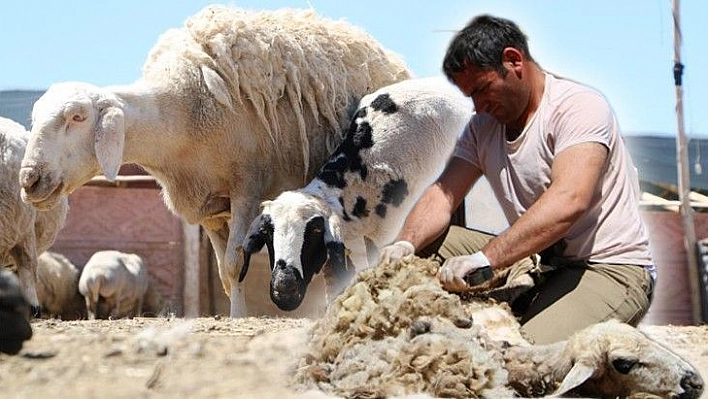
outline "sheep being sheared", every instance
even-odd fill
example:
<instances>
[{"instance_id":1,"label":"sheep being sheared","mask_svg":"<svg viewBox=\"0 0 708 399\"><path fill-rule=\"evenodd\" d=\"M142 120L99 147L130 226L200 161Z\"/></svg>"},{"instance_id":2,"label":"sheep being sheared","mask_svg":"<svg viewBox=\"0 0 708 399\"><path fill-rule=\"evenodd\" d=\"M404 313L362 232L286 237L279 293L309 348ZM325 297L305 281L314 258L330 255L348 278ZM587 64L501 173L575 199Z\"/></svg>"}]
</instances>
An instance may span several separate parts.
<instances>
[{"instance_id":1,"label":"sheep being sheared","mask_svg":"<svg viewBox=\"0 0 708 399\"><path fill-rule=\"evenodd\" d=\"M127 86L99 87L84 83L56 83L35 103L32 114L32 135L20 172L23 199L39 208L48 208L99 173L114 180L121 163L137 163L157 179L163 189L163 199L170 210L190 223L200 223L208 234L216 255L222 285L231 302L231 316L246 316L244 286L236 281L243 262L242 245L250 222L257 216L260 202L286 190L297 188L312 178L342 138L356 105L363 96L383 86L411 77L405 64L365 32L345 22L320 17L312 10L251 11L219 5L207 7L186 21L183 28L169 30L161 36L144 65L142 78Z\"/></svg>"},{"instance_id":2,"label":"sheep being sheared","mask_svg":"<svg viewBox=\"0 0 708 399\"><path fill-rule=\"evenodd\" d=\"M111 250L95 252L83 268L79 281L79 291L84 297L89 319L116 319L126 317L141 316L143 308L143 301L149 285L147 270L141 257L135 254L129 254Z\"/></svg>"},{"instance_id":3,"label":"sheep being sheared","mask_svg":"<svg viewBox=\"0 0 708 399\"><path fill-rule=\"evenodd\" d=\"M370 260L378 258L377 249L393 239L417 199L442 171L460 133L472 115L472 102L444 78L409 79L384 87L362 98L345 138L315 178L305 188L283 192L273 200L263 202L261 214L253 221L244 245L245 261L238 280L245 278L251 254L260 250L265 245L269 251L272 274L270 285L270 297L281 310L293 310L301 304L311 279L326 265L324 272L329 296L333 298L348 284L355 270L345 252L349 251L357 269L369 268Z\"/></svg>"},{"instance_id":4,"label":"sheep being sheared","mask_svg":"<svg viewBox=\"0 0 708 399\"><path fill-rule=\"evenodd\" d=\"M536 346L526 341L519 331L519 324L506 307L492 301L469 297L465 299L443 290L435 276L439 266L435 261L408 257L396 263L385 263L359 273L355 281L329 307L323 319L317 321L310 332L309 347L296 370L295 383L299 389L318 388L330 394L348 397L388 397L423 393L438 397L468 398L473 397L493 398L514 396L573 395L578 394L607 397L641 395L681 398L698 398L703 390L703 382L696 369L678 356L630 326L613 320L593 325L576 333L567 340L550 345Z\"/></svg>"},{"instance_id":5,"label":"sheep being sheared","mask_svg":"<svg viewBox=\"0 0 708 399\"><path fill-rule=\"evenodd\" d=\"M54 242L66 219L68 208L68 198L63 198L43 210L38 210L21 200L21 187L17 177L30 135L23 126L9 119L0 117L0 190L2 194L0 198L0 256L1 266L9 267L16 271L24 294L30 303L32 316L40 317L41 309L37 292L37 261L38 255L48 249Z\"/></svg>"}]
</instances>

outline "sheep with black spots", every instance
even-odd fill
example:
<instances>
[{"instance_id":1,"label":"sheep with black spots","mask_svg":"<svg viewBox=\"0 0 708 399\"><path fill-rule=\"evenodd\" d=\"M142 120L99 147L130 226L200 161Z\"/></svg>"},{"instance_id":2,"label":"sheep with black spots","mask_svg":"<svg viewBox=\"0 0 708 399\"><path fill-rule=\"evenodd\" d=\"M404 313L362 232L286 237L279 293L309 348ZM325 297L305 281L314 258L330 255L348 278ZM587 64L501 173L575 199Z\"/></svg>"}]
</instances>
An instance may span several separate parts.
<instances>
[{"instance_id":1,"label":"sheep with black spots","mask_svg":"<svg viewBox=\"0 0 708 399\"><path fill-rule=\"evenodd\" d=\"M333 302L322 319L316 321L309 333L307 350L297 367L293 383L299 389L319 389L327 393L347 397L387 397L420 394L442 397L467 398L532 397L548 395L582 395L594 397L651 397L695 399L701 395L705 384L696 369L683 359L631 326L611 320L593 325L574 334L568 340L548 345L534 345L521 335L518 323L506 306L495 301L457 295L444 290L435 276L440 264L436 261L408 256L398 262L384 263L359 273L353 283Z\"/></svg>"},{"instance_id":2,"label":"sheep with black spots","mask_svg":"<svg viewBox=\"0 0 708 399\"><path fill-rule=\"evenodd\" d=\"M325 267L324 274L329 297L334 297L348 284L356 269L368 268L372 260L378 258L377 249L391 241L419 196L439 175L451 153L457 138L472 114L473 103L443 78L412 79L381 88L362 99L345 138L313 180L305 188L283 192L275 199L263 202L261 214L253 221L244 245L245 260L239 282L246 276L251 254L266 246L270 256L271 270L270 297L281 310L294 310L302 302L311 279Z\"/></svg>"},{"instance_id":3,"label":"sheep with black spots","mask_svg":"<svg viewBox=\"0 0 708 399\"><path fill-rule=\"evenodd\" d=\"M138 316L142 314L144 298L148 288L148 273L142 258L138 255L111 250L97 252L92 255L83 268L79 281L79 291L84 297L89 319L114 319Z\"/></svg>"},{"instance_id":4,"label":"sheep with black spots","mask_svg":"<svg viewBox=\"0 0 708 399\"><path fill-rule=\"evenodd\" d=\"M66 82L52 85L34 105L32 113L32 136L20 172L23 199L39 208L48 208L99 173L114 180L122 163L137 163L157 179L163 190L163 198L169 209L190 223L203 225L215 251L222 285L230 300L230 314L234 317L246 316L245 289L237 280L243 261L242 245L250 222L257 216L260 202L286 190L303 186L324 163L332 150L341 142L352 113L362 96L381 87L410 77L410 72L400 58L386 49L364 31L345 22L323 18L311 10L254 11L218 5L209 6L187 20L183 28L167 30L152 49L143 68L142 78L126 86L98 87L86 83Z\"/></svg>"},{"instance_id":5,"label":"sheep with black spots","mask_svg":"<svg viewBox=\"0 0 708 399\"><path fill-rule=\"evenodd\" d=\"M30 304L32 315L36 317L42 315L37 292L37 263L38 255L48 249L54 242L58 233L64 225L69 207L67 198L63 198L42 210L36 209L32 206L23 202L21 195L21 188L18 177L22 161L30 136L23 126L9 119L0 117L0 190L2 194L0 198L0 260L3 266L10 268L17 273L23 292Z\"/></svg>"}]
</instances>

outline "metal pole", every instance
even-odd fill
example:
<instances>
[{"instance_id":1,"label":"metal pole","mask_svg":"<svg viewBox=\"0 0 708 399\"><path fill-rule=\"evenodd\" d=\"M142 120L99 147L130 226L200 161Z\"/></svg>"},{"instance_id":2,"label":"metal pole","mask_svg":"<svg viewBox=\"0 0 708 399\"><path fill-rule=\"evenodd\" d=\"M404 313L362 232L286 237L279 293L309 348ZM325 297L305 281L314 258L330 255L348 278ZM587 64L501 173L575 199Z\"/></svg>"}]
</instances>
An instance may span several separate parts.
<instances>
[{"instance_id":1,"label":"metal pole","mask_svg":"<svg viewBox=\"0 0 708 399\"><path fill-rule=\"evenodd\" d=\"M702 324L702 310L699 280L696 239L693 212L689 199L690 188L687 148L687 140L684 133L683 106L682 100L683 96L682 81L683 65L680 61L681 33L680 29L679 0L673 0L674 40L674 65L673 70L676 95L677 135L676 140L678 181L680 205L680 210L682 217L685 236L684 243L688 260L688 273L692 306L693 324Z\"/></svg>"}]
</instances>

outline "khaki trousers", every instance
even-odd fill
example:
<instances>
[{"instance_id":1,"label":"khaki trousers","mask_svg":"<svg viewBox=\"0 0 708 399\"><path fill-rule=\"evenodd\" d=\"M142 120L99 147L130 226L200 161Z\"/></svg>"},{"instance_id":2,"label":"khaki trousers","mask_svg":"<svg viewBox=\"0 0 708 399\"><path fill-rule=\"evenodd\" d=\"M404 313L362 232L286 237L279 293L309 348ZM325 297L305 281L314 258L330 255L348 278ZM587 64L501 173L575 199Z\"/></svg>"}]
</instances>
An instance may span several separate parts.
<instances>
[{"instance_id":1,"label":"khaki trousers","mask_svg":"<svg viewBox=\"0 0 708 399\"><path fill-rule=\"evenodd\" d=\"M652 300L653 281L646 267L635 265L590 263L586 262L558 262L557 257L553 263L557 268L543 274L534 287L510 304L522 326L522 332L535 343L544 344L566 339L575 332L592 324L614 318L632 325L636 326L647 312ZM479 250L495 236L486 233L457 226L451 226L446 233L435 242L417 253L422 257L436 256L442 265L445 259L455 256L471 254ZM529 258L519 262L530 262Z\"/></svg>"}]
</instances>

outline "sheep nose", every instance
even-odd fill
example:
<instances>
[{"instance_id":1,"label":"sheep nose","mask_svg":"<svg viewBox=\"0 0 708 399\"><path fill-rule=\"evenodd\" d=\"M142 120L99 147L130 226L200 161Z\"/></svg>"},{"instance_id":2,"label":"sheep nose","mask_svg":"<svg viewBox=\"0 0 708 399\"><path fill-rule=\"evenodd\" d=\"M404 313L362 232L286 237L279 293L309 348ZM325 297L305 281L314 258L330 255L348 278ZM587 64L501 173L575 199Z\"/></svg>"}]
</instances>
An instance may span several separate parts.
<instances>
[{"instance_id":1,"label":"sheep nose","mask_svg":"<svg viewBox=\"0 0 708 399\"><path fill-rule=\"evenodd\" d=\"M297 295L298 289L297 271L292 267L287 266L284 260L278 260L275 265L272 278L273 288L280 296L289 297Z\"/></svg>"},{"instance_id":2,"label":"sheep nose","mask_svg":"<svg viewBox=\"0 0 708 399\"><path fill-rule=\"evenodd\" d=\"M301 303L304 297L306 287L298 271L293 267L288 265L282 260L278 260L275 265L273 271L270 285L271 285L270 293L271 299L279 309L288 311L296 309Z\"/></svg>"},{"instance_id":3,"label":"sheep nose","mask_svg":"<svg viewBox=\"0 0 708 399\"><path fill-rule=\"evenodd\" d=\"M22 188L26 190L30 190L40 179L40 173L35 168L31 167L21 167L19 174L19 181Z\"/></svg>"},{"instance_id":4,"label":"sheep nose","mask_svg":"<svg viewBox=\"0 0 708 399\"><path fill-rule=\"evenodd\" d=\"M704 385L702 378L697 374L691 371L688 371L681 380L680 384L684 391L679 397L683 399L692 399L700 397L703 391Z\"/></svg>"}]
</instances>

